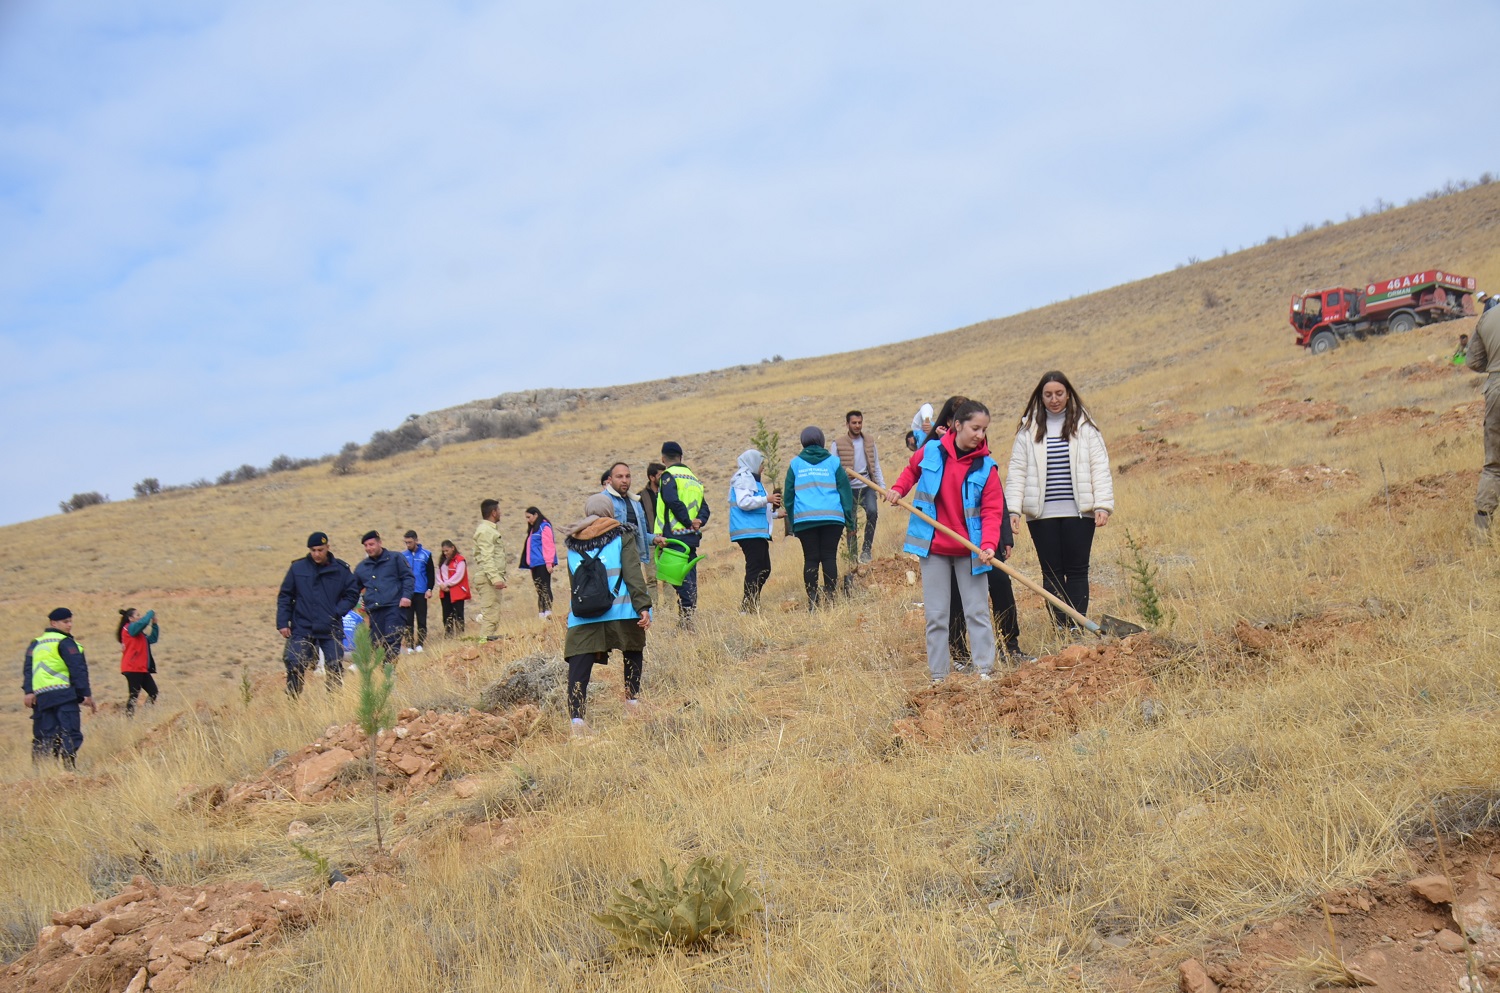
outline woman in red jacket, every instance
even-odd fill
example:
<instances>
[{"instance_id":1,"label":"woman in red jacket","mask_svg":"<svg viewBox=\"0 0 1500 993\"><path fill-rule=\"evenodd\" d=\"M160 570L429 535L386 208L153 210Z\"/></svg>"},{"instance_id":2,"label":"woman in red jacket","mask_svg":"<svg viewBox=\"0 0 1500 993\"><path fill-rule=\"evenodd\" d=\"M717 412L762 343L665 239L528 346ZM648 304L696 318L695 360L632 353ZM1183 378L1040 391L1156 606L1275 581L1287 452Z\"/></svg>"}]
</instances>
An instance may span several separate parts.
<instances>
[{"instance_id":1,"label":"woman in red jacket","mask_svg":"<svg viewBox=\"0 0 1500 993\"><path fill-rule=\"evenodd\" d=\"M441 552L436 570L436 574L445 633L450 637L461 635L465 632L465 601L471 598L471 588L465 559L458 552L453 542L446 540L441 543Z\"/></svg>"},{"instance_id":2,"label":"woman in red jacket","mask_svg":"<svg viewBox=\"0 0 1500 993\"><path fill-rule=\"evenodd\" d=\"M151 610L142 615L131 607L119 610L120 618L116 633L117 641L122 644L121 672L126 677L128 696L126 715L133 718L137 696L144 690L153 706L158 700L158 688L154 678L156 666L151 647L159 640L159 627Z\"/></svg>"}]
</instances>

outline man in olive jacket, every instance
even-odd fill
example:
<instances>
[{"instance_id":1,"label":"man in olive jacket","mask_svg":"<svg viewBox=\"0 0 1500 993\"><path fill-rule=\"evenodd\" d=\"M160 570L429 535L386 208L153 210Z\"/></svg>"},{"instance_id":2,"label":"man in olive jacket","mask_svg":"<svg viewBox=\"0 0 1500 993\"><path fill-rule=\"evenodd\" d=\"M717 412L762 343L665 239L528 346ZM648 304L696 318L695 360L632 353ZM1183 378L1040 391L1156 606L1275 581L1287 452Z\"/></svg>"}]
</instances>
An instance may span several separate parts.
<instances>
[{"instance_id":1,"label":"man in olive jacket","mask_svg":"<svg viewBox=\"0 0 1500 993\"><path fill-rule=\"evenodd\" d=\"M493 499L485 499L480 504L481 518L473 538L473 549L470 561L472 598L477 612L475 619L479 621L480 631L487 641L497 641L500 609L499 591L506 589L507 561L503 538L498 528L500 517L499 502Z\"/></svg>"},{"instance_id":2,"label":"man in olive jacket","mask_svg":"<svg viewBox=\"0 0 1500 993\"><path fill-rule=\"evenodd\" d=\"M1488 531L1491 519L1500 503L1500 307L1487 309L1478 322L1468 345L1466 364L1470 370L1487 376L1484 386L1485 408L1483 427L1484 465L1479 478L1475 502L1475 525Z\"/></svg>"}]
</instances>

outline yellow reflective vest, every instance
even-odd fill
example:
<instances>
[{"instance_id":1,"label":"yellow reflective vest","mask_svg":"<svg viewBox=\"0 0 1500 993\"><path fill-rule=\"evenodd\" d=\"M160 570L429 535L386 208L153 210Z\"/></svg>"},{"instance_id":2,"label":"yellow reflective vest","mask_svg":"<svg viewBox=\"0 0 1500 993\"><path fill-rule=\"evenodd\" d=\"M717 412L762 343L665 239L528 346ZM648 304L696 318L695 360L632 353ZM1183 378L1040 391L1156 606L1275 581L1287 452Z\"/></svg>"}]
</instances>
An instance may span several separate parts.
<instances>
[{"instance_id":1,"label":"yellow reflective vest","mask_svg":"<svg viewBox=\"0 0 1500 993\"><path fill-rule=\"evenodd\" d=\"M662 475L670 475L675 482L678 499L687 509L690 520L697 520L704 501L704 487L694 474L685 465L674 465L663 470ZM653 529L656 534L681 534L692 530L685 524L674 519L670 531L665 530L668 513L659 487L656 498L656 514Z\"/></svg>"},{"instance_id":2,"label":"yellow reflective vest","mask_svg":"<svg viewBox=\"0 0 1500 993\"><path fill-rule=\"evenodd\" d=\"M68 667L58 650L58 645L69 636L58 631L47 631L37 638L32 647L31 656L32 692L37 693L67 687L71 685Z\"/></svg>"}]
</instances>

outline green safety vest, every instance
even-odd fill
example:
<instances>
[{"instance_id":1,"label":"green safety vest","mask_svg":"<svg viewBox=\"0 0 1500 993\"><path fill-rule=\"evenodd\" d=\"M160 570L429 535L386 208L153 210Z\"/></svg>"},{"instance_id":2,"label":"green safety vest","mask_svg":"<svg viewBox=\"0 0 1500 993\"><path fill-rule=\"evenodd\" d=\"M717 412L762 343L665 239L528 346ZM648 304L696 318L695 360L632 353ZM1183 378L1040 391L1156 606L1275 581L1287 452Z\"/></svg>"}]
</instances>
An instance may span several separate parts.
<instances>
[{"instance_id":1,"label":"green safety vest","mask_svg":"<svg viewBox=\"0 0 1500 993\"><path fill-rule=\"evenodd\" d=\"M54 631L47 631L36 639L31 653L32 675L32 692L37 693L71 686L68 668L58 649L60 642L70 636Z\"/></svg>"},{"instance_id":2,"label":"green safety vest","mask_svg":"<svg viewBox=\"0 0 1500 993\"><path fill-rule=\"evenodd\" d=\"M704 487L692 472L684 466L679 465L665 468L662 474L670 474L675 481L678 499L686 506L690 520L697 520L704 500ZM652 530L659 535L664 534L667 512L664 500L659 487L656 499L656 515ZM679 522L675 521L670 533L676 534L685 533L692 530Z\"/></svg>"}]
</instances>

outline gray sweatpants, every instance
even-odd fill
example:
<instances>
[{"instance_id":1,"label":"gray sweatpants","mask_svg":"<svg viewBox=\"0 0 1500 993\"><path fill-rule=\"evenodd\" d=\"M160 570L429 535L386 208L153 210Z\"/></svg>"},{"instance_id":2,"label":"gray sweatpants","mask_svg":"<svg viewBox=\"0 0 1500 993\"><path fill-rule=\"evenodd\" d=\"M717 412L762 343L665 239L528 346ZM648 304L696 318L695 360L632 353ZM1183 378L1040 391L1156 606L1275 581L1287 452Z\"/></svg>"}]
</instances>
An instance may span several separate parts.
<instances>
[{"instance_id":1,"label":"gray sweatpants","mask_svg":"<svg viewBox=\"0 0 1500 993\"><path fill-rule=\"evenodd\" d=\"M1493 515L1500 506L1500 384L1486 390L1483 430L1484 456L1485 462L1479 478L1475 503L1476 510L1482 513Z\"/></svg>"},{"instance_id":2,"label":"gray sweatpants","mask_svg":"<svg viewBox=\"0 0 1500 993\"><path fill-rule=\"evenodd\" d=\"M956 578L962 601L973 661L980 673L991 674L996 660L996 649L989 600L988 580L986 574L972 575L970 555L958 557L930 554L921 560L921 571L926 623L926 642L929 670L933 679L943 679L950 673L951 659L949 644L952 581Z\"/></svg>"}]
</instances>

